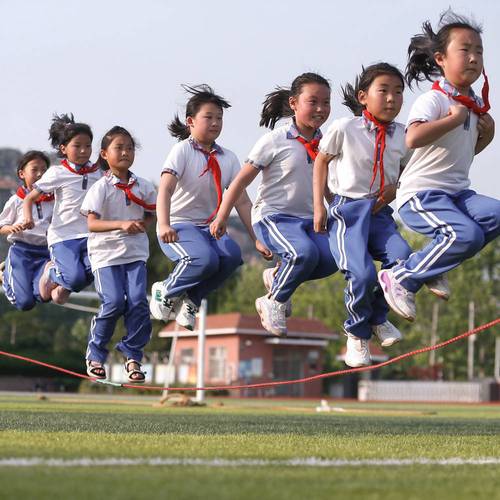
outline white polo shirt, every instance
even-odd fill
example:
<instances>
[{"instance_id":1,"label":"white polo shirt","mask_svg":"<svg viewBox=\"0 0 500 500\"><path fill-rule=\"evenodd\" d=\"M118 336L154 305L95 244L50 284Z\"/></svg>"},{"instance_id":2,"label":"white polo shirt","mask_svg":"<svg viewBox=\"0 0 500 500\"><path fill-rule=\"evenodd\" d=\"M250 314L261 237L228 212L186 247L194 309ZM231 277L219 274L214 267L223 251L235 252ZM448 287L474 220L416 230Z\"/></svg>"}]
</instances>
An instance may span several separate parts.
<instances>
[{"instance_id":1,"label":"white polo shirt","mask_svg":"<svg viewBox=\"0 0 500 500\"><path fill-rule=\"evenodd\" d=\"M282 214L303 218L313 218L313 204L312 183L313 161L309 158L305 146L297 140L300 135L293 121L290 122L266 134L259 139L250 152L246 161L262 172L262 178L257 191L257 195L252 210L252 223L254 224L267 215ZM321 133L319 129L315 132L314 139L321 139Z\"/></svg>"},{"instance_id":2,"label":"white polo shirt","mask_svg":"<svg viewBox=\"0 0 500 500\"><path fill-rule=\"evenodd\" d=\"M55 202L52 221L48 229L47 238L49 246L62 241L88 237L88 231L86 218L80 212L81 205L88 190L94 183L102 177L102 171L99 169L94 172L83 175L75 174L62 165L52 165L34 185L34 189L44 193L54 192ZM69 163L74 170L79 169L76 165Z\"/></svg>"},{"instance_id":3,"label":"white polo shirt","mask_svg":"<svg viewBox=\"0 0 500 500\"><path fill-rule=\"evenodd\" d=\"M377 131L375 125L370 121L362 117L350 117L337 119L332 123L320 143L319 149L322 153L334 156L329 166L328 185L331 192L354 199L374 197L380 188L380 174L378 170L372 187L370 188L373 172L375 144ZM385 151L383 159L384 169L385 185L397 183L401 167L405 166L412 152L405 146L405 134L404 125L393 121L392 134L387 131Z\"/></svg>"},{"instance_id":4,"label":"white polo shirt","mask_svg":"<svg viewBox=\"0 0 500 500\"><path fill-rule=\"evenodd\" d=\"M7 235L7 242L12 243L17 241L26 243L32 245L47 247L47 231L53 214L54 201L48 201L33 204L32 212L33 220L35 225L33 229L23 231L19 233ZM11 225L24 222L23 201L16 193L7 200L0 215L0 227L7 225ZM26 194L29 191L25 190Z\"/></svg>"},{"instance_id":5,"label":"white polo shirt","mask_svg":"<svg viewBox=\"0 0 500 500\"><path fill-rule=\"evenodd\" d=\"M412 157L400 178L400 184L397 192L396 201L398 209L418 192L430 190L441 190L447 193L453 194L470 187L469 172L474 156L478 135L477 126L478 118L475 113L470 112L468 121L463 125L457 127L441 137L432 144L415 149ZM407 126L415 122L428 122L437 120L448 115L450 105L458 104L442 92L435 90L431 90L419 96L411 108L408 119Z\"/></svg>"},{"instance_id":6,"label":"white polo shirt","mask_svg":"<svg viewBox=\"0 0 500 500\"><path fill-rule=\"evenodd\" d=\"M207 165L208 156L192 137L178 142L170 152L163 166L162 173L169 173L175 175L177 179L177 184L171 199L170 218L170 223L192 222L196 225L207 226L207 220L217 207L217 193L212 174L208 171L201 175ZM222 190L226 189L236 176L240 169L239 161L233 152L214 143L213 149L217 152L216 156L221 170L221 178Z\"/></svg>"},{"instance_id":7,"label":"white polo shirt","mask_svg":"<svg viewBox=\"0 0 500 500\"><path fill-rule=\"evenodd\" d=\"M93 272L99 268L130 263L137 261L147 261L149 254L149 241L146 233L130 234L122 230L115 230L103 232L90 232L88 236L88 254ZM121 181L109 171L89 189L81 206L81 213L86 217L89 213L93 213L103 220L143 220L145 213L154 213L154 210L148 210L136 203L128 199L124 191L114 186ZM131 193L148 204L156 204L156 190L152 183L145 179L136 176L132 172L128 184L132 184Z\"/></svg>"}]
</instances>

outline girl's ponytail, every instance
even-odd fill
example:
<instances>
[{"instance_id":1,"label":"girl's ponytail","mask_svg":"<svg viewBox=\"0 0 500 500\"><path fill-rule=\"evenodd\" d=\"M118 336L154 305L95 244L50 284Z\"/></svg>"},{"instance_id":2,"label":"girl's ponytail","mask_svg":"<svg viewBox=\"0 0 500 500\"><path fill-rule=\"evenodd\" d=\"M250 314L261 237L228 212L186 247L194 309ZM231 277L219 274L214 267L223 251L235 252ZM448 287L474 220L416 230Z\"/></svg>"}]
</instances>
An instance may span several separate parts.
<instances>
[{"instance_id":1,"label":"girl's ponytail","mask_svg":"<svg viewBox=\"0 0 500 500\"><path fill-rule=\"evenodd\" d=\"M431 80L432 78L440 75L440 69L434 58L434 54L438 39L432 28L431 23L427 21L422 24L422 33L412 37L408 49L408 61L405 72L405 78L410 88L414 80L417 83L425 80Z\"/></svg>"},{"instance_id":2,"label":"girl's ponytail","mask_svg":"<svg viewBox=\"0 0 500 500\"><path fill-rule=\"evenodd\" d=\"M180 141L186 139L190 136L190 131L188 126L180 120L180 119L177 113L174 118L168 126L168 129L171 135L176 138Z\"/></svg>"},{"instance_id":3,"label":"girl's ponytail","mask_svg":"<svg viewBox=\"0 0 500 500\"><path fill-rule=\"evenodd\" d=\"M277 122L282 118L295 115L289 104L289 99L291 96L291 91L285 88L277 87L275 91L266 95L266 99L264 100L259 125L273 130Z\"/></svg>"},{"instance_id":4,"label":"girl's ponytail","mask_svg":"<svg viewBox=\"0 0 500 500\"><path fill-rule=\"evenodd\" d=\"M359 76L357 76L355 80L354 86L348 83L343 87L341 87L341 90L343 98L343 104L350 109L355 116L361 116L363 111L364 107L358 100L359 84Z\"/></svg>"}]
</instances>

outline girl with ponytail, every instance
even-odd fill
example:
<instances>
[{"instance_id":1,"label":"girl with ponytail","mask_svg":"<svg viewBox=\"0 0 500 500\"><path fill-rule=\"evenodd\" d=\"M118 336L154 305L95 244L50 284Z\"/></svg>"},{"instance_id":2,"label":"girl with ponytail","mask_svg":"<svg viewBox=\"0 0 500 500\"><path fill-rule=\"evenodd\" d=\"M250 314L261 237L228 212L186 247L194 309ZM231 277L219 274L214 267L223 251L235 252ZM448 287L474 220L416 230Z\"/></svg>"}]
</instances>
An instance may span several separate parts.
<instances>
[{"instance_id":1,"label":"girl with ponytail","mask_svg":"<svg viewBox=\"0 0 500 500\"><path fill-rule=\"evenodd\" d=\"M225 195L216 219L211 225L212 235L219 239L225 232L227 220L235 202L248 185L262 172L262 177L252 212L252 222L256 235L271 251L279 256L280 261L276 267L263 270L263 281L268 294L256 299L256 307L264 328L271 333L282 336L287 334L286 319L291 313L290 298L298 286L305 281L325 277L337 270L326 235L313 232L312 179L312 168L321 135L320 127L328 118L330 111L330 85L326 79L316 73L305 73L295 78L289 89L279 87L267 96L263 104L260 125L270 128L270 132L261 137L251 151L245 164ZM283 118L290 118L287 123L275 129L277 122Z\"/></svg>"},{"instance_id":2,"label":"girl with ponytail","mask_svg":"<svg viewBox=\"0 0 500 500\"><path fill-rule=\"evenodd\" d=\"M401 340L401 333L386 319L389 309L377 284L377 275L373 260L381 261L383 269L391 267L400 259L409 256L411 249L399 233L392 216L393 211L388 205L394 198L400 171L407 161L408 151L405 145L404 126L394 121L403 104L404 78L398 68L386 63L378 63L363 69L353 85L348 84L343 88L344 104L352 110L354 117L335 120L321 141L314 167L313 185L314 195L314 230L328 235L332 252L339 268L346 278L345 301L348 317L344 324L347 338L346 364L352 367L370 365L369 340L374 334L384 348ZM336 194L327 212L322 199L328 177L328 187Z\"/></svg>"},{"instance_id":3,"label":"girl with ponytail","mask_svg":"<svg viewBox=\"0 0 500 500\"><path fill-rule=\"evenodd\" d=\"M190 330L194 330L196 313L204 297L217 288L241 265L241 251L237 243L227 235L217 240L209 234L209 223L215 218L221 202L223 190L229 186L239 171L240 166L235 154L215 142L222 130L223 110L231 106L224 98L218 95L206 84L194 87L183 86L190 97L187 104L185 123L177 115L169 126L170 133L179 140L166 159L162 172L157 201L157 212L158 222L157 233L160 246L167 257L177 265L165 281L153 283L150 307L152 315L157 319L168 321L172 312L176 315L177 324ZM251 203L245 191L236 199L236 208L251 237L255 240L250 220ZM271 253L256 241L257 250L267 256Z\"/></svg>"},{"instance_id":4,"label":"girl with ponytail","mask_svg":"<svg viewBox=\"0 0 500 500\"><path fill-rule=\"evenodd\" d=\"M61 159L61 163L50 167L39 180L33 184L33 189L24 200L24 214L27 227L33 227L32 206L44 195L53 192L55 199L52 219L48 229L47 236L51 259L47 264L39 282L40 295L43 301L52 300L60 305L67 301L72 290L78 292L90 284L93 280L87 249L88 229L86 219L80 212L81 205L88 190L102 175L99 167L90 163L93 135L91 129L87 124L75 122L73 114L54 115L49 132L49 137L52 145Z\"/></svg>"},{"instance_id":5,"label":"girl with ponytail","mask_svg":"<svg viewBox=\"0 0 500 500\"><path fill-rule=\"evenodd\" d=\"M483 64L483 48L480 26L448 9L441 17L439 28L436 34L429 22L425 22L421 33L412 38L409 46L406 79L410 85L414 82L433 81L432 89L418 97L412 107L408 118L406 139L407 145L416 149L401 177L396 199L400 216L407 226L431 239L430 243L389 270L383 270L378 275L387 301L393 310L408 320L415 318L415 294L424 283L446 273L477 253L500 234L500 201L477 193L470 189L469 170L474 156L479 153L492 141L494 134L494 121L489 114L488 81ZM474 93L472 86L482 75L484 80L481 98ZM449 288L443 285L437 293L447 301L449 295Z\"/></svg>"}]
</instances>

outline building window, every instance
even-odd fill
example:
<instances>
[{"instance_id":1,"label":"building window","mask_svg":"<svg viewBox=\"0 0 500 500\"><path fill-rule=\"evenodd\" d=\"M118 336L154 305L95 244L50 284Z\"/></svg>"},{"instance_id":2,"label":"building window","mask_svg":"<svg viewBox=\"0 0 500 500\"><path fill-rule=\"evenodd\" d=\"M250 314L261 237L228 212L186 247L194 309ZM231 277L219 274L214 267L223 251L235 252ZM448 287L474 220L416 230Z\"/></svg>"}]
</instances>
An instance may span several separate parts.
<instances>
[{"instance_id":1,"label":"building window","mask_svg":"<svg viewBox=\"0 0 500 500\"><path fill-rule=\"evenodd\" d=\"M213 380L224 380L226 372L227 352L227 347L219 346L217 347L211 347L209 350L209 378Z\"/></svg>"}]
</instances>

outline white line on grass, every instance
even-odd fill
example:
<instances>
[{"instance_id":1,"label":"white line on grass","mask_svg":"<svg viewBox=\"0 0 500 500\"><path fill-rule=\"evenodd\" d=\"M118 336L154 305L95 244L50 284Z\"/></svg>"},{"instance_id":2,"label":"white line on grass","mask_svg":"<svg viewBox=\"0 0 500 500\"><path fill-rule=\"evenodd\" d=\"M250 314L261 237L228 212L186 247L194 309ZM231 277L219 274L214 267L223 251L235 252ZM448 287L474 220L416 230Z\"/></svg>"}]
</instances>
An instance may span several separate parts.
<instances>
[{"instance_id":1,"label":"white line on grass","mask_svg":"<svg viewBox=\"0 0 500 500\"><path fill-rule=\"evenodd\" d=\"M440 459L426 458L404 459L325 459L313 457L305 458L294 458L286 460L240 459L232 459L174 458L83 458L74 459L42 458L6 458L0 459L0 467L74 467L129 466L193 466L216 467L252 467L275 466L308 467L348 467L434 465L446 466L469 465L500 465L500 457L466 458L446 458Z\"/></svg>"}]
</instances>

